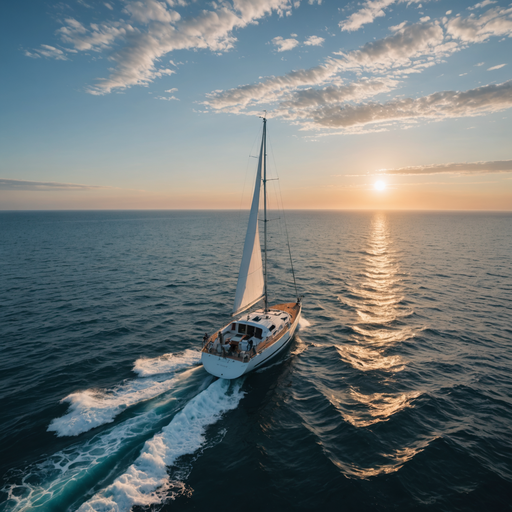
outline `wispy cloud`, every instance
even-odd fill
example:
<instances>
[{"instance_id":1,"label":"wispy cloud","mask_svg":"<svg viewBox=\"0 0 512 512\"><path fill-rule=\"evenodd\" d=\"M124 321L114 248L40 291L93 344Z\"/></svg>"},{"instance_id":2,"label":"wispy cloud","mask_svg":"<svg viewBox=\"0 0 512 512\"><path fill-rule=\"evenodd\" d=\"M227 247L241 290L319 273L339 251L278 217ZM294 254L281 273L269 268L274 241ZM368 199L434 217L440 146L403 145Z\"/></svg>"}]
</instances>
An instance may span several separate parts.
<instances>
[{"instance_id":1,"label":"wispy cloud","mask_svg":"<svg viewBox=\"0 0 512 512\"><path fill-rule=\"evenodd\" d=\"M512 160L506 160L504 161L496 161L465 163L455 163L437 164L421 166L413 166L394 169L384 169L377 171L379 174L411 176L418 175L451 174L467 175L478 174L489 174L512 173Z\"/></svg>"},{"instance_id":2,"label":"wispy cloud","mask_svg":"<svg viewBox=\"0 0 512 512\"><path fill-rule=\"evenodd\" d=\"M506 66L508 64L499 64L501 65L497 65L490 68L488 68L488 72L489 71L500 69Z\"/></svg>"},{"instance_id":3,"label":"wispy cloud","mask_svg":"<svg viewBox=\"0 0 512 512\"><path fill-rule=\"evenodd\" d=\"M450 118L471 117L504 110L512 107L512 80L498 85L491 84L463 92L455 91L443 91L416 99L410 98L393 100L386 103L372 103L354 106L348 105L341 107L322 107L310 113L310 127L343 128L359 125L386 123L400 121L408 121L421 119L428 120L438 120Z\"/></svg>"},{"instance_id":4,"label":"wispy cloud","mask_svg":"<svg viewBox=\"0 0 512 512\"><path fill-rule=\"evenodd\" d=\"M311 88L295 92L291 95L290 99L283 101L275 112L286 117L295 117L292 112L302 111L306 118L309 114L309 109L323 107L330 104L339 104L351 101L359 102L363 100L394 89L397 85L399 81L389 78L382 78L380 79L364 79L346 85L334 86L329 86L320 90Z\"/></svg>"},{"instance_id":5,"label":"wispy cloud","mask_svg":"<svg viewBox=\"0 0 512 512\"><path fill-rule=\"evenodd\" d=\"M469 10L473 10L482 8L488 5L496 4L498 2L494 0L485 0L482 2L478 3L473 6L468 7Z\"/></svg>"},{"instance_id":6,"label":"wispy cloud","mask_svg":"<svg viewBox=\"0 0 512 512\"><path fill-rule=\"evenodd\" d=\"M343 68L348 69L362 68L374 71L395 69L401 66L410 66L413 60L422 59L423 63L431 57L439 59L447 56L459 49L457 44L445 42L443 30L438 23L430 22L424 22L408 26L402 26L392 35L382 39L365 44L361 49L346 53L340 52L336 54L344 58Z\"/></svg>"},{"instance_id":7,"label":"wispy cloud","mask_svg":"<svg viewBox=\"0 0 512 512\"><path fill-rule=\"evenodd\" d=\"M4 179L0 178L0 190L8 190L13 191L17 190L28 191L84 191L104 189L108 189L113 187L96 186L90 185L50 182L43 182L20 180Z\"/></svg>"},{"instance_id":8,"label":"wispy cloud","mask_svg":"<svg viewBox=\"0 0 512 512\"><path fill-rule=\"evenodd\" d=\"M454 18L447 21L446 25L447 33L453 37L465 42L482 42L494 36L505 36L512 37L512 7L504 8L496 7L490 9L480 16L476 16L472 14L468 17L463 17L459 15Z\"/></svg>"},{"instance_id":9,"label":"wispy cloud","mask_svg":"<svg viewBox=\"0 0 512 512\"><path fill-rule=\"evenodd\" d=\"M121 90L136 85L146 85L159 77L174 73L170 69L160 66L159 61L163 56L175 50L192 49L206 49L216 52L226 52L233 48L236 41L234 31L255 23L260 19L275 12L280 16L290 15L292 7L291 0L234 0L232 5L228 3L213 3L211 10L202 9L197 16L183 19L176 9L185 3L181 1L133 0L125 2L124 13L130 18L100 24L92 23L87 26L73 18L67 18L57 33L65 43L72 45L76 51L101 51L112 48L115 43L120 46L109 58L117 64L108 78L99 79L98 84L88 87L87 92L98 95L107 94L114 90Z\"/></svg>"},{"instance_id":10,"label":"wispy cloud","mask_svg":"<svg viewBox=\"0 0 512 512\"><path fill-rule=\"evenodd\" d=\"M444 27L451 26L447 18L442 22L426 20L410 26L402 23L393 28L393 34L382 39L365 44L359 49L348 52L336 52L322 64L308 69L293 71L281 76L266 78L255 84L245 85L224 91L215 91L209 94L204 104L211 109L251 115L255 113L254 107L265 105L275 105L271 114L301 125L302 129L308 129L357 133L386 129L399 123L403 126L408 126L421 120L430 121L461 117L472 117L504 110L512 107L512 81L496 85L492 84L465 91L442 91L417 98L396 98L386 102L367 101L379 95L398 88L407 74L420 72L467 46L467 41L458 42L446 37ZM473 15L470 19L481 24L486 34L491 34L491 27L486 20L490 17L503 21L503 16L492 9L479 18ZM358 78L350 83L346 83L347 72L354 72ZM503 32L504 28L501 24L501 29L494 25L494 33ZM361 77L362 73L373 74L373 78Z\"/></svg>"},{"instance_id":11,"label":"wispy cloud","mask_svg":"<svg viewBox=\"0 0 512 512\"><path fill-rule=\"evenodd\" d=\"M385 9L396 3L408 2L408 4L419 3L423 0L367 0L361 9L352 14L345 20L338 23L342 31L356 31L365 25L373 22L376 18L385 16Z\"/></svg>"},{"instance_id":12,"label":"wispy cloud","mask_svg":"<svg viewBox=\"0 0 512 512\"><path fill-rule=\"evenodd\" d=\"M166 96L155 96L155 99L159 100L170 101L180 101L179 99L174 96L164 97Z\"/></svg>"},{"instance_id":13,"label":"wispy cloud","mask_svg":"<svg viewBox=\"0 0 512 512\"><path fill-rule=\"evenodd\" d=\"M392 74L377 80L386 84L385 90L389 92L391 83L395 86L400 82L394 77L404 74L421 71L424 67L429 67L459 48L455 43L445 43L442 29L437 23L427 22L401 28L391 35L383 39L369 43L357 50L347 53L337 52L334 57L329 57L323 64L307 69L293 71L281 76L267 78L257 84L245 85L225 91L215 91L207 95L206 105L214 109L240 113L249 106L280 101L294 100L289 96L301 88L316 86L339 87L339 74L346 71ZM322 93L324 98L335 98L331 91ZM383 91L377 88L376 94ZM317 93L307 92L310 96Z\"/></svg>"},{"instance_id":14,"label":"wispy cloud","mask_svg":"<svg viewBox=\"0 0 512 512\"><path fill-rule=\"evenodd\" d=\"M68 60L68 58L65 53L65 52L59 49L49 45L42 44L40 47L31 51L25 51L25 55L32 58L38 58L43 57L52 58L56 60Z\"/></svg>"}]
</instances>

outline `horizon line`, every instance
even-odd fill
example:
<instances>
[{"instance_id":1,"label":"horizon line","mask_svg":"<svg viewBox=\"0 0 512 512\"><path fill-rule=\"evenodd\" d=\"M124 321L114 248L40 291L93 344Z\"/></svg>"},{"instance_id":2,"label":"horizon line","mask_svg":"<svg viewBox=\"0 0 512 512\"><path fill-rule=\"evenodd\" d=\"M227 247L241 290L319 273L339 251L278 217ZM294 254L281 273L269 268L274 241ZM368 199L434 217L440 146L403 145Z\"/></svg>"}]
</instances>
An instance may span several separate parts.
<instances>
[{"instance_id":1,"label":"horizon line","mask_svg":"<svg viewBox=\"0 0 512 512\"><path fill-rule=\"evenodd\" d=\"M230 212L245 211L249 212L250 208L239 209L231 208L98 208L76 209L0 209L0 213L13 212L90 212L114 212L157 211L219 211ZM275 211L370 211L389 211L412 212L493 212L512 213L512 208L508 210L502 209L462 209L452 208L450 209L436 208L429 209L419 208L329 208L284 208L280 209L268 209Z\"/></svg>"}]
</instances>

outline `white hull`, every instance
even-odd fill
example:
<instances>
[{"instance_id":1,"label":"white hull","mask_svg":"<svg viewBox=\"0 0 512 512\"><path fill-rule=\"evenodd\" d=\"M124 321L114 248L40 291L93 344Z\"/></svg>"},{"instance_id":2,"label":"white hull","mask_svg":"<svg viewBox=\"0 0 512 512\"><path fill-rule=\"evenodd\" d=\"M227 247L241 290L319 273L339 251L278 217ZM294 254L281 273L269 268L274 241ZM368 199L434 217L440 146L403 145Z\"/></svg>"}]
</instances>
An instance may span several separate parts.
<instances>
[{"instance_id":1,"label":"white hull","mask_svg":"<svg viewBox=\"0 0 512 512\"><path fill-rule=\"evenodd\" d=\"M201 360L207 372L217 377L227 379L235 379L253 370L261 367L273 358L284 351L291 341L297 328L301 314L301 309L288 330L277 340L274 343L252 357L246 362L237 359L221 356L203 351L201 356Z\"/></svg>"}]
</instances>

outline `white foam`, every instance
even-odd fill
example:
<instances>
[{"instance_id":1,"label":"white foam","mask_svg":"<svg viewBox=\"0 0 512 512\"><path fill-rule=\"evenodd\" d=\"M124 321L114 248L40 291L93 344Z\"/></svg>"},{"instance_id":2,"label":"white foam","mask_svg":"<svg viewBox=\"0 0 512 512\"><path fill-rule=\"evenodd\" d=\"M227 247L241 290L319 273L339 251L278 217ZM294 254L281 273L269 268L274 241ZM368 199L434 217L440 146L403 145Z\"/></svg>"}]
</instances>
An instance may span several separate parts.
<instances>
[{"instance_id":1,"label":"white foam","mask_svg":"<svg viewBox=\"0 0 512 512\"><path fill-rule=\"evenodd\" d=\"M302 316L301 316L300 320L299 318L298 330L302 330L312 325L311 324L307 319L306 319Z\"/></svg>"},{"instance_id":2,"label":"white foam","mask_svg":"<svg viewBox=\"0 0 512 512\"><path fill-rule=\"evenodd\" d=\"M104 424L113 422L116 416L127 408L147 400L152 399L172 389L175 385L177 379L171 374L200 362L200 351L186 350L181 354L176 355L170 354L151 359L140 359L135 362L134 371L144 378L130 380L115 388L108 390L91 389L70 394L60 402L70 404L68 411L64 416L52 420L47 430L55 432L58 437L69 436L76 436Z\"/></svg>"},{"instance_id":3,"label":"white foam","mask_svg":"<svg viewBox=\"0 0 512 512\"><path fill-rule=\"evenodd\" d=\"M121 451L131 444L139 444L159 430L157 426L170 411L169 404L182 397L184 393L197 392L203 389L212 382L212 377L187 371L178 377L179 381L171 396L162 397L157 404L148 411L131 418L83 442L76 443L50 456L43 462L29 466L20 477L13 476L14 482L7 482L2 490L7 496L7 510L11 512L25 512L32 509L51 511L62 508L62 502L83 496L83 481L98 481L100 477L95 476L96 471L101 475L117 463ZM175 404L171 410L177 409ZM53 506L54 500L57 505Z\"/></svg>"},{"instance_id":4,"label":"white foam","mask_svg":"<svg viewBox=\"0 0 512 512\"><path fill-rule=\"evenodd\" d=\"M114 456L129 439L144 436L146 432L151 430L160 417L154 410L142 415L129 419L109 432L96 436L82 445L67 448L52 455L42 463L33 465L18 484L9 484L2 490L6 493L11 512L21 512L45 505L47 510L51 510L50 506L52 499L58 499L69 492L68 488L78 482L97 467Z\"/></svg>"},{"instance_id":5,"label":"white foam","mask_svg":"<svg viewBox=\"0 0 512 512\"><path fill-rule=\"evenodd\" d=\"M136 360L133 370L136 373L141 377L145 377L165 373L175 372L181 369L200 363L201 359L201 352L199 351L187 349L183 353L176 355L171 353L160 356L156 358L144 358Z\"/></svg>"},{"instance_id":6,"label":"white foam","mask_svg":"<svg viewBox=\"0 0 512 512\"><path fill-rule=\"evenodd\" d=\"M97 494L78 509L79 512L127 512L135 505L148 505L162 502L159 491L170 483L167 467L173 465L180 456L194 453L204 444L206 427L216 422L224 412L236 408L243 395L240 381L234 382L232 393L228 393L230 382L220 378L191 400L161 432L145 443L140 455L124 474L117 478L114 483Z\"/></svg>"},{"instance_id":7,"label":"white foam","mask_svg":"<svg viewBox=\"0 0 512 512\"><path fill-rule=\"evenodd\" d=\"M129 407L146 400L154 398L171 389L175 383L175 378L171 378L161 382L149 379L129 381L125 384L111 390L87 390L70 394L61 401L71 403L68 411L64 416L52 420L47 430L56 432L58 437L79 435L101 425L113 422L116 416Z\"/></svg>"}]
</instances>

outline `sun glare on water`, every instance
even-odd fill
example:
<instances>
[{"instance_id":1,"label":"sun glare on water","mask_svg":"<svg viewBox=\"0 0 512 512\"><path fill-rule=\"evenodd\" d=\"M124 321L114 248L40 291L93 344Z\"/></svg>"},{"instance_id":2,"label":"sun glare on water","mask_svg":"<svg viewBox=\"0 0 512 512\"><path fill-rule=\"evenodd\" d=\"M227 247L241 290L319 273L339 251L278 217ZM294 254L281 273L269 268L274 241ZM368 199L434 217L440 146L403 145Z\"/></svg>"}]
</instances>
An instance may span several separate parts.
<instances>
[{"instance_id":1,"label":"sun glare on water","mask_svg":"<svg viewBox=\"0 0 512 512\"><path fill-rule=\"evenodd\" d=\"M384 182L385 181L379 180L374 183L374 189L378 191L384 191L386 188L386 183Z\"/></svg>"}]
</instances>

